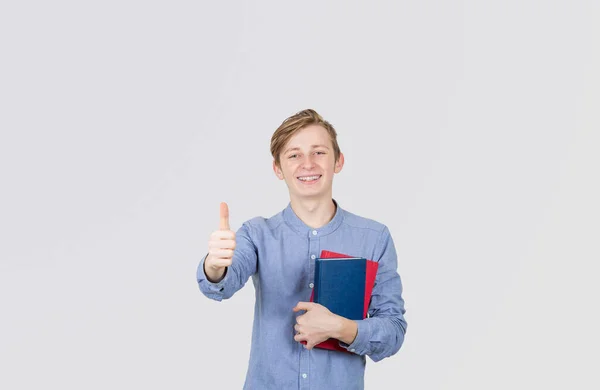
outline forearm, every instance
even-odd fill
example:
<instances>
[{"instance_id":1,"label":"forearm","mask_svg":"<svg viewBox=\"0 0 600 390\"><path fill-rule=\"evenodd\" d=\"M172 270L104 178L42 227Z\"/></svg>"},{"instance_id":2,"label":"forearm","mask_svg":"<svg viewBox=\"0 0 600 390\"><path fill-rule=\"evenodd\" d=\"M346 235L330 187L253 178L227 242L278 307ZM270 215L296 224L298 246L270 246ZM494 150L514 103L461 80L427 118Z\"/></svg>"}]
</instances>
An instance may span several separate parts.
<instances>
[{"instance_id":1,"label":"forearm","mask_svg":"<svg viewBox=\"0 0 600 390\"><path fill-rule=\"evenodd\" d=\"M404 322L400 317L372 317L360 321L356 321L358 327L356 336L352 343L346 343L345 347L351 351L357 354L370 356L372 360L376 362L390 356L394 355L400 348L403 343L406 329L403 324Z\"/></svg>"}]
</instances>

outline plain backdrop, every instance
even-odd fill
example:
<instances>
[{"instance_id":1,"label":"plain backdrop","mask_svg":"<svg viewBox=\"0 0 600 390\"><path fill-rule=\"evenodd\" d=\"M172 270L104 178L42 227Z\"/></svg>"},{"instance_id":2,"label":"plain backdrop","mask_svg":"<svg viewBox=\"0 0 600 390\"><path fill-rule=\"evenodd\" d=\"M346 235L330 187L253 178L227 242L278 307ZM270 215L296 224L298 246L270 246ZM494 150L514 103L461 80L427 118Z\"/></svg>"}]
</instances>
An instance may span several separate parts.
<instances>
[{"instance_id":1,"label":"plain backdrop","mask_svg":"<svg viewBox=\"0 0 600 390\"><path fill-rule=\"evenodd\" d=\"M367 357L366 389L599 389L598 283L600 222L600 3L596 1L418 1L387 2L121 1L5 1L0 6L0 389L241 389L247 371L255 292L251 281L230 300L219 302L208 300L199 290L194 276L211 232L218 227L219 201L229 202L232 230L254 216L270 217L285 208L289 200L287 186L272 173L268 141L283 119L305 108L314 108L336 127L347 164L334 180L333 195L344 209L386 224L395 240L409 332L399 353L376 364Z\"/></svg>"}]
</instances>

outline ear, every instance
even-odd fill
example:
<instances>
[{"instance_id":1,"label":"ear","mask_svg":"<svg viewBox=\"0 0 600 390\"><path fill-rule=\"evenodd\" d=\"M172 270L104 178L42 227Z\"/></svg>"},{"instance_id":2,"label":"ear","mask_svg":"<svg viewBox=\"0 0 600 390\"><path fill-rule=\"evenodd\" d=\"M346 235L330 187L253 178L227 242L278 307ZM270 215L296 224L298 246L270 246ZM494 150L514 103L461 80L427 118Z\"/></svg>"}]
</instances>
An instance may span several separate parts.
<instances>
[{"instance_id":1,"label":"ear","mask_svg":"<svg viewBox=\"0 0 600 390\"><path fill-rule=\"evenodd\" d=\"M284 178L283 174L281 170L277 165L274 159L272 164L273 168L273 170L278 178L281 180L284 180Z\"/></svg>"},{"instance_id":2,"label":"ear","mask_svg":"<svg viewBox=\"0 0 600 390\"><path fill-rule=\"evenodd\" d=\"M334 173L338 173L342 170L344 163L344 157L343 153L340 152L340 154L338 160L335 164L334 169Z\"/></svg>"}]
</instances>

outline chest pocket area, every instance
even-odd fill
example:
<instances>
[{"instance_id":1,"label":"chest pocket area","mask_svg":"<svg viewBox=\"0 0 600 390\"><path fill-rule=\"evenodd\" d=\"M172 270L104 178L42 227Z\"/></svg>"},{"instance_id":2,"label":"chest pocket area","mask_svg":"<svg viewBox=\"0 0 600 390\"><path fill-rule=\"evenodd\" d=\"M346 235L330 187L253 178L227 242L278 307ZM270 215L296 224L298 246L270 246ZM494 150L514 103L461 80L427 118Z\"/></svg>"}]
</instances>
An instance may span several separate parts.
<instances>
[{"instance_id":1,"label":"chest pocket area","mask_svg":"<svg viewBox=\"0 0 600 390\"><path fill-rule=\"evenodd\" d=\"M289 304L289 299L298 297L302 295L308 287L309 283L309 272L310 260L309 256L293 255L285 255L282 252L278 253L270 253L262 256L259 269L262 290L270 296L276 296L280 298L284 304Z\"/></svg>"}]
</instances>

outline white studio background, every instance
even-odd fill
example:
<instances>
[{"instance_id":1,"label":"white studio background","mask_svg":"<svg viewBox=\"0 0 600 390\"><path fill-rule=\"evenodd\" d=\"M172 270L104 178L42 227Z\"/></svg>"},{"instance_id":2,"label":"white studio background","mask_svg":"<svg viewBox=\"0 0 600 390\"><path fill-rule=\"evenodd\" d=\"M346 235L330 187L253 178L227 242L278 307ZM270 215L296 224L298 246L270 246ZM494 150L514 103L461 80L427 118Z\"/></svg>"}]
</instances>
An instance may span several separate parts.
<instances>
[{"instance_id":1,"label":"white studio background","mask_svg":"<svg viewBox=\"0 0 600 390\"><path fill-rule=\"evenodd\" d=\"M334 181L334 196L346 210L387 224L397 245L409 329L401 352L376 364L367 358L366 389L598 389L598 374L598 280L600 200L600 2L592 1L259 2L123 1L4 1L0 7L0 389L239 389L243 385L249 354L254 298L251 281L230 300L219 303L202 296L194 274L211 231L218 227L219 201L229 202L233 230L254 216L270 217L288 205L287 187L272 174L268 140L282 120L303 108L314 108L336 127L347 164Z\"/></svg>"}]
</instances>

